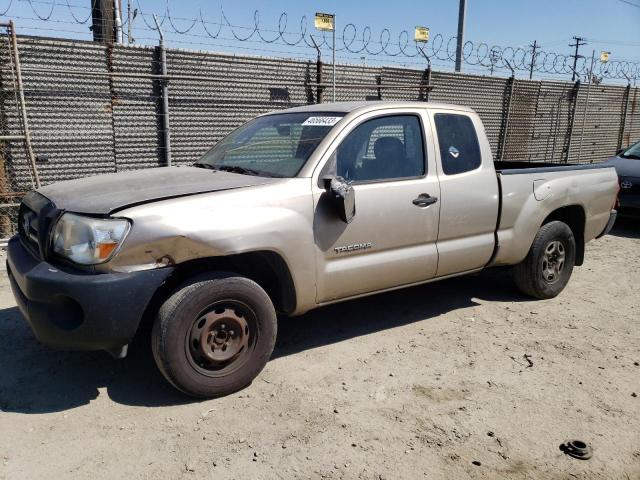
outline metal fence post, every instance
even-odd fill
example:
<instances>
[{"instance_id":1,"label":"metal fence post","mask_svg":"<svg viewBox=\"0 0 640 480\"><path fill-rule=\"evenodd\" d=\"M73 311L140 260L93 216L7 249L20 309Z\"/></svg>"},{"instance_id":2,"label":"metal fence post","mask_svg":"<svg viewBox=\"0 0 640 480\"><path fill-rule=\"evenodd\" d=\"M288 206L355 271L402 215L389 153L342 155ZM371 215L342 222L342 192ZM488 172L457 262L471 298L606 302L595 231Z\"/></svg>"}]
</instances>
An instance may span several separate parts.
<instances>
[{"instance_id":1,"label":"metal fence post","mask_svg":"<svg viewBox=\"0 0 640 480\"><path fill-rule=\"evenodd\" d=\"M505 60L508 66L511 70L512 76L508 79L509 85L507 102L506 117L504 123L504 127L502 132L499 149L499 159L502 160L504 159L506 144L510 119L512 100L514 95L515 83L516 81L515 76L515 72L513 68L509 62Z\"/></svg>"},{"instance_id":2,"label":"metal fence post","mask_svg":"<svg viewBox=\"0 0 640 480\"><path fill-rule=\"evenodd\" d=\"M588 83L584 110L580 135L579 143L579 147L578 160L580 161L581 157L583 140L585 126L587 114L588 113L590 93L591 85L593 82L593 69L595 58L595 50L593 50L590 67L588 78Z\"/></svg>"},{"instance_id":3,"label":"metal fence post","mask_svg":"<svg viewBox=\"0 0 640 480\"><path fill-rule=\"evenodd\" d=\"M499 160L503 160L504 158L508 131L510 119L512 100L514 92L515 81L515 77L511 76L508 80L508 86L509 84L507 101L506 116L504 122L504 126L502 130L499 148Z\"/></svg>"},{"instance_id":4,"label":"metal fence post","mask_svg":"<svg viewBox=\"0 0 640 480\"><path fill-rule=\"evenodd\" d=\"M427 61L428 67L426 71L426 83L427 81L426 90L425 101L429 102L430 98L431 84L432 70L432 66L430 57L427 55L423 48L419 48L419 52L420 51Z\"/></svg>"},{"instance_id":5,"label":"metal fence post","mask_svg":"<svg viewBox=\"0 0 640 480\"><path fill-rule=\"evenodd\" d=\"M33 174L35 187L38 188L41 186L40 180L36 165L34 152L32 147L26 109L20 61L17 42L17 38L13 21L9 20L8 26L10 33L12 52L13 59L15 67L15 72L21 116L21 119L24 132L24 139L25 147L29 163Z\"/></svg>"},{"instance_id":6,"label":"metal fence post","mask_svg":"<svg viewBox=\"0 0 640 480\"><path fill-rule=\"evenodd\" d=\"M162 106L161 112L166 166L170 167L172 163L170 133L169 104L168 99L168 83L166 61L166 53L163 33L156 15L154 15L154 19L159 35L159 43L158 48L160 60L161 76L163 77L159 79L161 88Z\"/></svg>"},{"instance_id":7,"label":"metal fence post","mask_svg":"<svg viewBox=\"0 0 640 480\"><path fill-rule=\"evenodd\" d=\"M310 35L313 45L316 50L317 54L316 69L316 103L323 103L323 92L324 88L325 87L321 86L323 79L323 67L321 57L321 51L312 35Z\"/></svg>"},{"instance_id":8,"label":"metal fence post","mask_svg":"<svg viewBox=\"0 0 640 480\"><path fill-rule=\"evenodd\" d=\"M317 93L316 95L318 104L323 102L324 87L320 86L323 81L323 66L322 62L320 58L318 58L316 66Z\"/></svg>"},{"instance_id":9,"label":"metal fence post","mask_svg":"<svg viewBox=\"0 0 640 480\"><path fill-rule=\"evenodd\" d=\"M114 171L118 172L118 149L116 131L116 118L114 110L117 103L117 95L115 85L116 80L112 74L114 73L114 43L110 43L106 45L107 53L107 67L109 75L107 78L107 82L109 87L110 97L110 107L111 127L113 146L113 153Z\"/></svg>"},{"instance_id":10,"label":"metal fence post","mask_svg":"<svg viewBox=\"0 0 640 480\"><path fill-rule=\"evenodd\" d=\"M425 99L428 103L430 100L430 94L432 87L431 83L432 71L432 70L430 63L428 69L427 67L426 75L426 79L427 83L426 88L427 86L425 97Z\"/></svg>"},{"instance_id":11,"label":"metal fence post","mask_svg":"<svg viewBox=\"0 0 640 480\"><path fill-rule=\"evenodd\" d=\"M579 95L579 91L581 83L580 78L575 84L573 94L573 103L570 121L568 135L568 141L566 150L565 163L569 162L573 132L578 101Z\"/></svg>"},{"instance_id":12,"label":"metal fence post","mask_svg":"<svg viewBox=\"0 0 640 480\"><path fill-rule=\"evenodd\" d=\"M617 146L617 150L621 148L624 141L624 134L626 127L626 123L628 111L629 103L631 88L631 83L629 82L625 90L625 96L624 107L622 115L621 124Z\"/></svg>"}]
</instances>

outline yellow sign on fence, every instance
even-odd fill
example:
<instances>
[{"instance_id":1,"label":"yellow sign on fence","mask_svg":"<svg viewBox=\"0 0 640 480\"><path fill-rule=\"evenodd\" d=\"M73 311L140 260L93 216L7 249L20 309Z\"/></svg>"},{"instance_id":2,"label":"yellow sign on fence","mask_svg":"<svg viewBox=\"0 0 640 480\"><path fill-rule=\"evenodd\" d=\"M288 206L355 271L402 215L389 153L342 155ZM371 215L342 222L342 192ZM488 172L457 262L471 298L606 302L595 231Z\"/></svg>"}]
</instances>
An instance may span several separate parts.
<instances>
[{"instance_id":1,"label":"yellow sign on fence","mask_svg":"<svg viewBox=\"0 0 640 480\"><path fill-rule=\"evenodd\" d=\"M607 63L609 60L610 52L602 51L600 55L600 61L603 63Z\"/></svg>"},{"instance_id":2,"label":"yellow sign on fence","mask_svg":"<svg viewBox=\"0 0 640 480\"><path fill-rule=\"evenodd\" d=\"M315 13L315 28L322 31L334 31L335 25L335 15L322 13Z\"/></svg>"},{"instance_id":3,"label":"yellow sign on fence","mask_svg":"<svg viewBox=\"0 0 640 480\"><path fill-rule=\"evenodd\" d=\"M429 29L425 27L417 26L416 25L414 34L414 38L416 42L427 42L429 39Z\"/></svg>"}]
</instances>

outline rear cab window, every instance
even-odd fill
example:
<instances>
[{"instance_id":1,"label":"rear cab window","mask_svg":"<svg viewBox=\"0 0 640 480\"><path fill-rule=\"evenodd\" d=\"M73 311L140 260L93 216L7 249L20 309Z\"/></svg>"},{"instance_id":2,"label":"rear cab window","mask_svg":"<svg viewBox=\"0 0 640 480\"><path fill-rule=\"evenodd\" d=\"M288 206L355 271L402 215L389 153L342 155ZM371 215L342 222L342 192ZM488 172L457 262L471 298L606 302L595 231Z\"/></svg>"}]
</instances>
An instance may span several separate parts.
<instances>
[{"instance_id":1,"label":"rear cab window","mask_svg":"<svg viewBox=\"0 0 640 480\"><path fill-rule=\"evenodd\" d=\"M474 170L480 167L481 163L481 154L477 134L471 118L465 114L442 113L436 113L434 117L439 146L442 168L445 175L454 175Z\"/></svg>"}]
</instances>

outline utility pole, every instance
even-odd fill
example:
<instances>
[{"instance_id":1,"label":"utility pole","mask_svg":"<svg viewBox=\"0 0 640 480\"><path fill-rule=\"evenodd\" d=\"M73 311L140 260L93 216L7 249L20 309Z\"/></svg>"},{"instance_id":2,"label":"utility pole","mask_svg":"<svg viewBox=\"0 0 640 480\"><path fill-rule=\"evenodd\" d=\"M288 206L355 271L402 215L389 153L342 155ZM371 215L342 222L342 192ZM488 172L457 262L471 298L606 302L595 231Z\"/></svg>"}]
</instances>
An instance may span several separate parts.
<instances>
[{"instance_id":1,"label":"utility pole","mask_svg":"<svg viewBox=\"0 0 640 480\"><path fill-rule=\"evenodd\" d=\"M93 41L105 44L113 44L115 35L114 20L114 5L113 0L92 0L91 4L92 14L92 25L90 28L93 34Z\"/></svg>"},{"instance_id":2,"label":"utility pole","mask_svg":"<svg viewBox=\"0 0 640 480\"><path fill-rule=\"evenodd\" d=\"M529 79L532 79L534 69L536 60L536 52L539 47L541 47L537 44L537 40L534 40L534 43L530 46L532 49L532 55L530 67L530 74Z\"/></svg>"},{"instance_id":3,"label":"utility pole","mask_svg":"<svg viewBox=\"0 0 640 480\"><path fill-rule=\"evenodd\" d=\"M575 47L575 54L572 56L574 60L573 65L572 82L575 82L576 72L577 62L578 58L584 58L583 56L578 54L579 47L586 44L585 39L581 37L574 36L572 37L575 42L574 44L569 44L570 47Z\"/></svg>"},{"instance_id":4,"label":"utility pole","mask_svg":"<svg viewBox=\"0 0 640 480\"><path fill-rule=\"evenodd\" d=\"M121 15L121 7L120 0L113 0L114 10L115 29L115 33L116 43L121 44L123 43L122 20Z\"/></svg>"},{"instance_id":5,"label":"utility pole","mask_svg":"<svg viewBox=\"0 0 640 480\"><path fill-rule=\"evenodd\" d=\"M462 60L463 54L464 38L464 28L466 12L466 0L459 0L459 15L458 20L457 43L456 49L455 72L461 72Z\"/></svg>"},{"instance_id":6,"label":"utility pole","mask_svg":"<svg viewBox=\"0 0 640 480\"><path fill-rule=\"evenodd\" d=\"M127 16L128 26L127 43L129 44L134 43L132 29L133 18L132 17L131 0L127 0Z\"/></svg>"},{"instance_id":7,"label":"utility pole","mask_svg":"<svg viewBox=\"0 0 640 480\"><path fill-rule=\"evenodd\" d=\"M493 76L494 70L494 68L496 64L499 60L500 59L500 55L498 51L492 48L489 54L490 64L490 75Z\"/></svg>"},{"instance_id":8,"label":"utility pole","mask_svg":"<svg viewBox=\"0 0 640 480\"><path fill-rule=\"evenodd\" d=\"M92 22L90 29L93 33L93 40L107 45L115 43L122 44L123 40L121 6L121 0L91 0Z\"/></svg>"}]
</instances>

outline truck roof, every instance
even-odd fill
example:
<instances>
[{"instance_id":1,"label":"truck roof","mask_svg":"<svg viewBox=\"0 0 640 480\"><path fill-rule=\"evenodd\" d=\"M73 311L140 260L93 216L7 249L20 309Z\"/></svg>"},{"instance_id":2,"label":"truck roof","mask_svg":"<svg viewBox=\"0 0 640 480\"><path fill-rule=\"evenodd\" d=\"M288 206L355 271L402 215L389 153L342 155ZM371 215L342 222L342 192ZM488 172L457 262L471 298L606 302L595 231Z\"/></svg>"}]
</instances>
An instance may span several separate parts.
<instances>
[{"instance_id":1,"label":"truck roof","mask_svg":"<svg viewBox=\"0 0 640 480\"><path fill-rule=\"evenodd\" d=\"M440 108L470 112L474 112L471 108L459 105L433 102L409 101L390 101L378 100L376 101L361 101L341 102L314 104L300 106L291 108L284 110L280 110L268 113L286 113L309 112L332 112L349 113L358 110L364 112L387 108Z\"/></svg>"}]
</instances>

